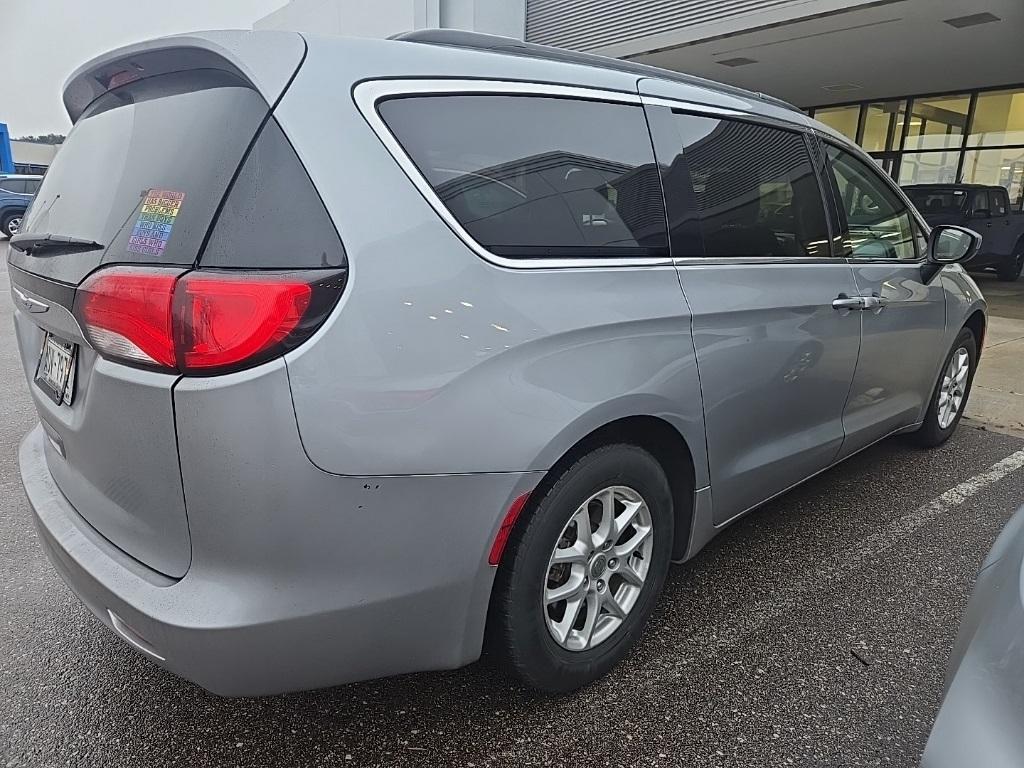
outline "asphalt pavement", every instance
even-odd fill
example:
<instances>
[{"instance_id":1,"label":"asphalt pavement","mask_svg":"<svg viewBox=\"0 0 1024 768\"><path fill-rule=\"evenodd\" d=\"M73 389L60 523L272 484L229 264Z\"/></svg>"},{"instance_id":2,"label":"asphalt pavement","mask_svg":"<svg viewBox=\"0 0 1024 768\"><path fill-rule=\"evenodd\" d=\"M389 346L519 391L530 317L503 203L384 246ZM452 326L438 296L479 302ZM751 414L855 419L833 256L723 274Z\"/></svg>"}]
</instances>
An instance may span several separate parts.
<instances>
[{"instance_id":1,"label":"asphalt pavement","mask_svg":"<svg viewBox=\"0 0 1024 768\"><path fill-rule=\"evenodd\" d=\"M92 617L54 573L37 544L16 468L16 446L35 421L13 340L9 286L5 270L0 275L0 755L0 768L20 766L481 766L915 766L937 708L947 659L975 573L1002 524L1024 498L1024 439L965 426L944 448L922 452L895 438L878 445L753 513L726 531L692 562L673 568L647 633L627 662L597 684L569 698L544 698L523 690L486 661L452 672L413 675L310 693L261 699L222 700L161 670L124 644Z\"/></svg>"}]
</instances>

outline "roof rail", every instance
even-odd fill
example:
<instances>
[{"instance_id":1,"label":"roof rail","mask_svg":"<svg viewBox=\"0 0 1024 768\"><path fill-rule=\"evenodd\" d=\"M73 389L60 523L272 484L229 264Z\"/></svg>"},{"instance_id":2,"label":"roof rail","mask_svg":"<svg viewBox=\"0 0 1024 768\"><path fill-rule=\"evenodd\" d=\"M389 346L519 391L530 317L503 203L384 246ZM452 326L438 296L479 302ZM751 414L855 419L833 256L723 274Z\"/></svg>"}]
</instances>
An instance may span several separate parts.
<instances>
[{"instance_id":1,"label":"roof rail","mask_svg":"<svg viewBox=\"0 0 1024 768\"><path fill-rule=\"evenodd\" d=\"M797 112L802 112L799 108L785 101L772 96L696 76L620 59L521 41L515 38L451 29L427 29L393 35L388 39L501 53L530 58L591 66L716 90L747 98L754 98L772 105Z\"/></svg>"}]
</instances>

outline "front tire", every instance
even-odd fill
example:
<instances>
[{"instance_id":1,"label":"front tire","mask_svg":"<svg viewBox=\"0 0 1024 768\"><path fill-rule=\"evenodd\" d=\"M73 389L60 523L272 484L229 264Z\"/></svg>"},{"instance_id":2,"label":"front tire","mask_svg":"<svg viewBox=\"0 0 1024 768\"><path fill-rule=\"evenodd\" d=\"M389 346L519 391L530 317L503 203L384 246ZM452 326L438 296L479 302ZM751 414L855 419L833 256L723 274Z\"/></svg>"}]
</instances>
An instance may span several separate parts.
<instances>
[{"instance_id":1,"label":"front tire","mask_svg":"<svg viewBox=\"0 0 1024 768\"><path fill-rule=\"evenodd\" d=\"M493 639L501 656L524 683L544 693L565 693L581 687L604 675L626 655L638 639L664 583L670 561L673 536L673 507L669 484L659 463L642 448L618 443L596 449L571 464L537 499L531 499L528 519L514 532L496 578L492 619Z\"/></svg>"},{"instance_id":2,"label":"front tire","mask_svg":"<svg viewBox=\"0 0 1024 768\"><path fill-rule=\"evenodd\" d=\"M977 343L973 332L965 327L959 334L944 362L923 424L913 435L915 442L924 447L935 447L944 443L955 431L966 408L977 363Z\"/></svg>"},{"instance_id":3,"label":"front tire","mask_svg":"<svg viewBox=\"0 0 1024 768\"><path fill-rule=\"evenodd\" d=\"M1012 282L1016 281L1024 270L1024 243L1020 243L1017 247L1012 257L999 266L997 270L997 276L1000 281L1008 282Z\"/></svg>"}]
</instances>

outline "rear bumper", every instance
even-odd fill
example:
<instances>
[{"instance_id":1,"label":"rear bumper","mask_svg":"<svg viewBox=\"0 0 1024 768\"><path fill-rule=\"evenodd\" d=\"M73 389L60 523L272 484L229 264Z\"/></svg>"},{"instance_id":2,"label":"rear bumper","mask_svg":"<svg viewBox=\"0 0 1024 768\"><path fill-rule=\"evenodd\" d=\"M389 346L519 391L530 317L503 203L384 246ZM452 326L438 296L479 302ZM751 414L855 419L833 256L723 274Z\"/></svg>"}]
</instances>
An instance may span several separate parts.
<instances>
[{"instance_id":1,"label":"rear bumper","mask_svg":"<svg viewBox=\"0 0 1024 768\"><path fill-rule=\"evenodd\" d=\"M185 577L174 582L128 557L93 530L60 492L48 470L43 450L45 435L38 426L21 443L19 458L23 481L43 547L62 578L100 620L123 637L139 640L161 666L218 694L228 696L261 695L316 688L401 673L461 666L478 658L493 574L486 561L490 540L499 525L503 508L533 478L516 474L442 476L377 479L325 476L342 499L375 485L381 501L403 500L404 504L372 505L373 522L364 530L340 508L331 516L304 508L301 494L294 507L278 510L290 522L288 539L272 528L264 533L276 539L273 556L255 550L250 561L239 548L216 560L198 547ZM333 558L323 558L324 541L334 541ZM381 530L392 531L390 541L374 540ZM379 555L369 566L364 554L370 549ZM115 628L111 612L123 623Z\"/></svg>"}]
</instances>

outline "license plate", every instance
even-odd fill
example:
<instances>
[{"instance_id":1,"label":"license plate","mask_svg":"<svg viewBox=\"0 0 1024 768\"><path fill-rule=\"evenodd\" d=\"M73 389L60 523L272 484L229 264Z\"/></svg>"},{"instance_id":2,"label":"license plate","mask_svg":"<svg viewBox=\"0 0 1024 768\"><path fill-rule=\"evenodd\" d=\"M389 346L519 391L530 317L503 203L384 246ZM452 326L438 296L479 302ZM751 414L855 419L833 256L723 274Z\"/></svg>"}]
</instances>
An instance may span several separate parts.
<instances>
[{"instance_id":1,"label":"license plate","mask_svg":"<svg viewBox=\"0 0 1024 768\"><path fill-rule=\"evenodd\" d=\"M77 347L75 344L61 340L48 333L44 339L35 377L35 383L57 404L70 405L72 400Z\"/></svg>"}]
</instances>

